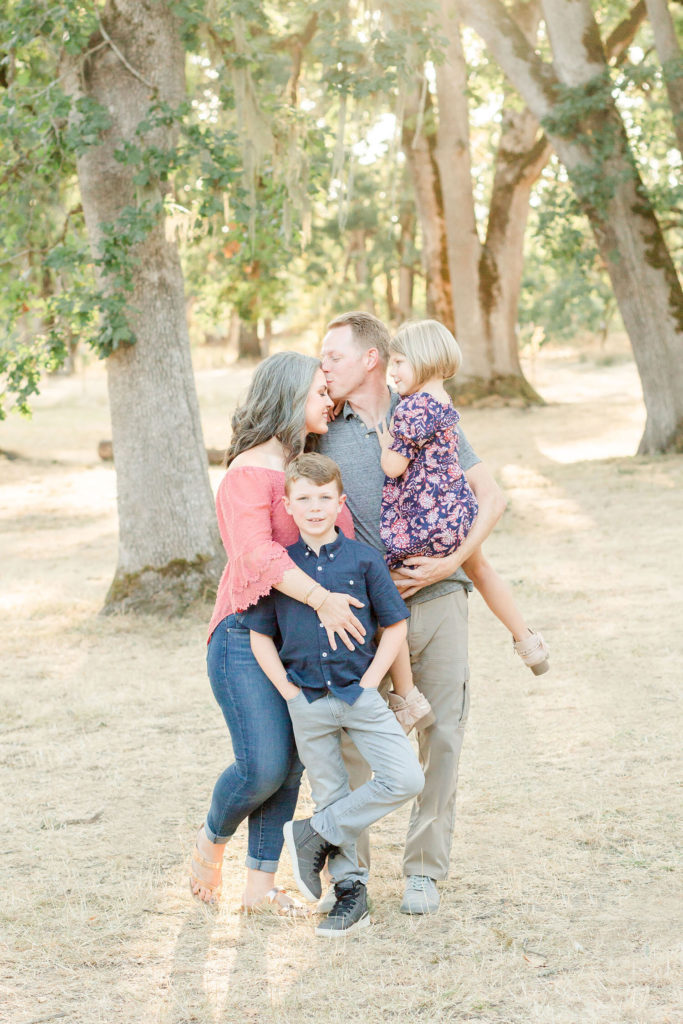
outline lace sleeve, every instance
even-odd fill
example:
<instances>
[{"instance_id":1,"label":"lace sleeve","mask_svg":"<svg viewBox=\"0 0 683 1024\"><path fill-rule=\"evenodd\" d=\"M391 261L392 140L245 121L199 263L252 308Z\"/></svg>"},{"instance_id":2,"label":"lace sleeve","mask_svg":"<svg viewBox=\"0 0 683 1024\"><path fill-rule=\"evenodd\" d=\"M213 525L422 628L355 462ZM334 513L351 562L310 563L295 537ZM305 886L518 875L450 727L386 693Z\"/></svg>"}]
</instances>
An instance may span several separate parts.
<instances>
[{"instance_id":1,"label":"lace sleeve","mask_svg":"<svg viewBox=\"0 0 683 1024\"><path fill-rule=\"evenodd\" d=\"M233 470L227 473L219 488L216 500L219 527L228 559L225 581L232 607L242 610L254 604L280 582L285 572L295 566L284 547L273 539L272 530L270 482L266 473Z\"/></svg>"}]
</instances>

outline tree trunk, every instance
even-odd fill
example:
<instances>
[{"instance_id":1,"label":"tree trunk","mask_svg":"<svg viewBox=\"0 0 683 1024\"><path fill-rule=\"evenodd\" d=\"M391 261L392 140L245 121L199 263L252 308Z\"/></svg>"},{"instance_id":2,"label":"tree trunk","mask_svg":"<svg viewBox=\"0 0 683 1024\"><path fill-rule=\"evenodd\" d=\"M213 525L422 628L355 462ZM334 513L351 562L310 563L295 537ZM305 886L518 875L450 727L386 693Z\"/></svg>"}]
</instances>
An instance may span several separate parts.
<instances>
[{"instance_id":1,"label":"tree trunk","mask_svg":"<svg viewBox=\"0 0 683 1024\"><path fill-rule=\"evenodd\" d=\"M456 12L448 0L441 0L439 30L447 41L443 60L436 66L436 84L438 103L438 120L436 158L441 186L445 223L449 272L457 330L457 339L463 354L462 374L466 377L485 378L489 376L490 359L485 343L479 298L479 261L481 245L477 230L472 187L467 90L467 72Z\"/></svg>"},{"instance_id":2,"label":"tree trunk","mask_svg":"<svg viewBox=\"0 0 683 1024\"><path fill-rule=\"evenodd\" d=\"M587 0L546 0L544 8L553 54L555 71L539 59L498 0L461 0L461 8L539 121L548 118L548 136L567 171L590 222L599 249L607 267L640 374L648 417L639 452L648 452L683 449L683 294L649 198L636 170L622 123L607 87L600 107L579 121L573 134L554 126L551 116L556 112L560 85L575 87L595 86L606 67L598 31ZM603 146L603 160L599 163L589 144L577 140L582 135ZM609 152L604 150L605 140L611 144Z\"/></svg>"},{"instance_id":3,"label":"tree trunk","mask_svg":"<svg viewBox=\"0 0 683 1024\"><path fill-rule=\"evenodd\" d=\"M119 522L119 562L103 610L136 610L172 613L182 611L193 598L213 592L222 559L193 377L186 321L183 281L176 246L167 240L161 215L150 232L134 248L134 288L126 309L137 343L118 348L106 361L116 470ZM125 141L135 142L135 128L150 112L150 102L157 98L175 106L184 98L184 55L176 21L166 3L141 3L130 0L110 0L102 11L103 34L89 45L106 40L110 43L67 67L67 86L74 100L84 96L104 106L112 120L99 145L88 148L78 160L78 173L87 229L94 254L100 251L104 226L115 222L124 208L137 206L139 198L160 199L158 187L135 188L132 168L116 160L114 154ZM172 129L162 128L148 134L145 141L163 149L173 144Z\"/></svg>"},{"instance_id":4,"label":"tree trunk","mask_svg":"<svg viewBox=\"0 0 683 1024\"><path fill-rule=\"evenodd\" d=\"M496 156L496 169L488 221L486 244L482 246L477 231L471 168L467 90L467 71L456 12L449 0L442 0L439 31L448 41L444 61L435 69L439 110L437 155L445 213L450 273L459 343L463 351L463 383L459 377L451 390L459 400L491 393L521 397L528 401L542 401L524 377L518 358L517 313L523 263L523 248L530 190L548 158L550 149L545 143L534 144L539 125L530 113L504 111L503 131ZM538 14L529 23L529 33L536 34Z\"/></svg>"},{"instance_id":5,"label":"tree trunk","mask_svg":"<svg viewBox=\"0 0 683 1024\"><path fill-rule=\"evenodd\" d=\"M656 49L661 63L672 112L679 151L683 154L683 59L669 8L666 0L645 0L649 19L652 26Z\"/></svg>"},{"instance_id":6,"label":"tree trunk","mask_svg":"<svg viewBox=\"0 0 683 1024\"><path fill-rule=\"evenodd\" d=\"M416 220L414 207L412 202L404 202L401 207L399 220L400 224L399 255L398 306L397 313L399 322L403 322L413 317L413 306Z\"/></svg>"},{"instance_id":7,"label":"tree trunk","mask_svg":"<svg viewBox=\"0 0 683 1024\"><path fill-rule=\"evenodd\" d=\"M402 131L402 146L413 182L422 235L422 257L426 283L426 299L427 315L440 321L455 333L455 321L452 298L440 181L434 153L436 138L432 107L425 79L418 79L417 88L408 91Z\"/></svg>"},{"instance_id":8,"label":"tree trunk","mask_svg":"<svg viewBox=\"0 0 683 1024\"><path fill-rule=\"evenodd\" d=\"M240 318L237 352L239 360L261 360L261 346L258 334L258 326L256 321L247 321Z\"/></svg>"}]
</instances>

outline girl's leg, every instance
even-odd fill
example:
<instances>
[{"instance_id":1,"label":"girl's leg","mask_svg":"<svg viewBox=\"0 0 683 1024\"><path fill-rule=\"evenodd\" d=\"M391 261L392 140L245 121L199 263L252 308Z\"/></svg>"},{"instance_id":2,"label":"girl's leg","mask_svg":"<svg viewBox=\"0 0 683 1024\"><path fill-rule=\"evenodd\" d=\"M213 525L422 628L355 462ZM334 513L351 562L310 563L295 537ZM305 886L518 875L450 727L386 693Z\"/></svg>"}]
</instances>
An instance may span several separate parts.
<instances>
[{"instance_id":1,"label":"girl's leg","mask_svg":"<svg viewBox=\"0 0 683 1024\"><path fill-rule=\"evenodd\" d=\"M402 645L397 656L390 669L390 673L393 692L405 699L414 688L408 645L406 640Z\"/></svg>"},{"instance_id":2,"label":"girl's leg","mask_svg":"<svg viewBox=\"0 0 683 1024\"><path fill-rule=\"evenodd\" d=\"M491 610L508 629L512 634L515 641L522 640L532 634L516 604L511 590L483 555L482 549L480 548L463 563L463 568Z\"/></svg>"},{"instance_id":3,"label":"girl's leg","mask_svg":"<svg viewBox=\"0 0 683 1024\"><path fill-rule=\"evenodd\" d=\"M433 723L434 717L430 705L425 696L414 686L408 644L406 640L401 647L397 656L390 669L392 688L388 695L389 708L394 712L399 723L407 734L414 728L420 730L426 728Z\"/></svg>"},{"instance_id":4,"label":"girl's leg","mask_svg":"<svg viewBox=\"0 0 683 1024\"><path fill-rule=\"evenodd\" d=\"M251 650L248 630L241 627L238 616L231 616L218 626L211 640L207 660L212 689L230 730L235 762L224 771L216 782L206 822L197 839L197 851L208 864L221 865L225 844L244 818L250 818L247 903L271 889L282 845L281 822L288 819L295 803L302 769L296 760L292 729L285 703L255 661ZM193 889L201 899L210 900L220 879L220 869L196 864Z\"/></svg>"}]
</instances>

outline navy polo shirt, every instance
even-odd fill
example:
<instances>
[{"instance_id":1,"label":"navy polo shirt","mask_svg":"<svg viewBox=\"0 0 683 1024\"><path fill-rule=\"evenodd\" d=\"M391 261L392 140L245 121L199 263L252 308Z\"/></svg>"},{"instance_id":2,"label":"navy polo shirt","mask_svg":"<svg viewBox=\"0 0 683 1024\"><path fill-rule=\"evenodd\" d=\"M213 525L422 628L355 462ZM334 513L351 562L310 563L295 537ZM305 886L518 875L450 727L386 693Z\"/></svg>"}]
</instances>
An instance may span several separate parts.
<instances>
[{"instance_id":1,"label":"navy polo shirt","mask_svg":"<svg viewBox=\"0 0 683 1024\"><path fill-rule=\"evenodd\" d=\"M279 655L291 682L300 687L310 703L330 692L351 705L362 692L359 682L376 653L374 638L378 626L386 627L408 618L409 612L391 578L381 555L368 545L346 538L339 530L336 540L316 553L301 539L286 549L295 564L326 589L355 596L363 602L364 608L353 608L354 613L366 629L365 644L356 644L352 652L336 637L337 650L331 649L325 629L312 608L275 590L243 613L242 624L251 630L273 637L279 647Z\"/></svg>"}]
</instances>

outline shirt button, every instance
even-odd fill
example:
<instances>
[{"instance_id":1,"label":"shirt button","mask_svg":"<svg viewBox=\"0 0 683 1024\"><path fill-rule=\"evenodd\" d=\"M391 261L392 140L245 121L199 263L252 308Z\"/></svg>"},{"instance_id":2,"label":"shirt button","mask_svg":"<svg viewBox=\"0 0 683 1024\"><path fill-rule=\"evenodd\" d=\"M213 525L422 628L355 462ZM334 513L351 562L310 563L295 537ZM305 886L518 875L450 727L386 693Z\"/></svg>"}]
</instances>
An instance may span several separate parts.
<instances>
[{"instance_id":1,"label":"shirt button","mask_svg":"<svg viewBox=\"0 0 683 1024\"><path fill-rule=\"evenodd\" d=\"M321 621L319 624L319 628L324 628L323 624Z\"/></svg>"},{"instance_id":2,"label":"shirt button","mask_svg":"<svg viewBox=\"0 0 683 1024\"><path fill-rule=\"evenodd\" d=\"M327 679L326 684L327 686L331 686L331 682L328 680Z\"/></svg>"},{"instance_id":3,"label":"shirt button","mask_svg":"<svg viewBox=\"0 0 683 1024\"><path fill-rule=\"evenodd\" d=\"M334 554L330 554L330 559L334 559Z\"/></svg>"},{"instance_id":4,"label":"shirt button","mask_svg":"<svg viewBox=\"0 0 683 1024\"><path fill-rule=\"evenodd\" d=\"M354 584L354 580L349 580L349 584L352 585Z\"/></svg>"},{"instance_id":5,"label":"shirt button","mask_svg":"<svg viewBox=\"0 0 683 1024\"><path fill-rule=\"evenodd\" d=\"M322 571L322 566L318 566L317 569L317 571Z\"/></svg>"},{"instance_id":6,"label":"shirt button","mask_svg":"<svg viewBox=\"0 0 683 1024\"><path fill-rule=\"evenodd\" d=\"M327 657L327 652L323 652L322 655L323 658Z\"/></svg>"}]
</instances>

